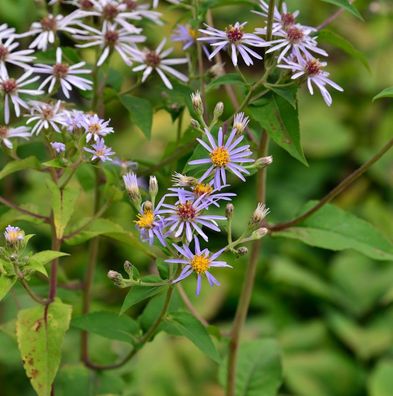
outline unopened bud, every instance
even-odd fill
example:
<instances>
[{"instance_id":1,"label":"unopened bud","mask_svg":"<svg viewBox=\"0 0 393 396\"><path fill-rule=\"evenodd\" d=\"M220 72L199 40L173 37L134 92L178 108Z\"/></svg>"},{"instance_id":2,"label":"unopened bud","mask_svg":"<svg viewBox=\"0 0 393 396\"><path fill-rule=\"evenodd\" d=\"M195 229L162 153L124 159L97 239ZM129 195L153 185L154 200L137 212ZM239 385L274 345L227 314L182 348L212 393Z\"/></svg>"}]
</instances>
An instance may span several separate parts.
<instances>
[{"instance_id":1,"label":"unopened bud","mask_svg":"<svg viewBox=\"0 0 393 396\"><path fill-rule=\"evenodd\" d=\"M181 174L182 173L175 172L172 177L172 182L174 186L181 187L186 187L195 186L197 183L198 185L198 180L196 178Z\"/></svg>"},{"instance_id":2,"label":"unopened bud","mask_svg":"<svg viewBox=\"0 0 393 396\"><path fill-rule=\"evenodd\" d=\"M223 102L218 102L215 107L214 112L214 119L218 119L223 113L224 109L224 106Z\"/></svg>"},{"instance_id":3,"label":"unopened bud","mask_svg":"<svg viewBox=\"0 0 393 396\"><path fill-rule=\"evenodd\" d=\"M256 160L254 164L256 168L262 169L263 168L269 165L273 162L273 157L271 156L267 156L265 157L261 157Z\"/></svg>"},{"instance_id":4,"label":"unopened bud","mask_svg":"<svg viewBox=\"0 0 393 396\"><path fill-rule=\"evenodd\" d=\"M252 216L251 221L252 224L260 224L265 218L268 214L269 213L269 209L262 203L258 203L256 208Z\"/></svg>"},{"instance_id":5,"label":"unopened bud","mask_svg":"<svg viewBox=\"0 0 393 396\"><path fill-rule=\"evenodd\" d=\"M132 172L130 172L123 176L124 185L130 197L135 203L140 204L141 198L141 197L138 185L137 176Z\"/></svg>"},{"instance_id":6,"label":"unopened bud","mask_svg":"<svg viewBox=\"0 0 393 396\"><path fill-rule=\"evenodd\" d=\"M248 248L244 246L240 247L239 247L236 252L238 252L236 253L240 256L243 256L247 254L248 252Z\"/></svg>"},{"instance_id":7,"label":"unopened bud","mask_svg":"<svg viewBox=\"0 0 393 396\"><path fill-rule=\"evenodd\" d=\"M233 216L234 209L234 205L232 203L228 203L226 206L225 213L227 219L231 219Z\"/></svg>"},{"instance_id":8,"label":"unopened bud","mask_svg":"<svg viewBox=\"0 0 393 396\"><path fill-rule=\"evenodd\" d=\"M107 275L110 280L117 286L120 287L124 287L124 281L122 276L119 272L111 270L109 270Z\"/></svg>"},{"instance_id":9,"label":"unopened bud","mask_svg":"<svg viewBox=\"0 0 393 396\"><path fill-rule=\"evenodd\" d=\"M133 270L133 266L129 261L125 261L124 264L124 269L127 274L131 277L132 277ZM108 275L109 277L109 272Z\"/></svg>"},{"instance_id":10,"label":"unopened bud","mask_svg":"<svg viewBox=\"0 0 393 396\"><path fill-rule=\"evenodd\" d=\"M201 96L199 91L195 91L197 92L191 94L191 100L194 108L197 113L201 115L203 114L203 104Z\"/></svg>"},{"instance_id":11,"label":"unopened bud","mask_svg":"<svg viewBox=\"0 0 393 396\"><path fill-rule=\"evenodd\" d=\"M197 130L201 129L200 125L198 121L194 119L191 119L190 124L191 122L191 126L195 129L199 129Z\"/></svg>"},{"instance_id":12,"label":"unopened bud","mask_svg":"<svg viewBox=\"0 0 393 396\"><path fill-rule=\"evenodd\" d=\"M269 229L262 227L252 233L252 238L255 239L260 239L266 235L267 235Z\"/></svg>"},{"instance_id":13,"label":"unopened bud","mask_svg":"<svg viewBox=\"0 0 393 396\"><path fill-rule=\"evenodd\" d=\"M157 180L155 176L150 176L149 183L149 193L151 197L151 198L154 202L155 197L157 196L158 190L158 184Z\"/></svg>"}]
</instances>

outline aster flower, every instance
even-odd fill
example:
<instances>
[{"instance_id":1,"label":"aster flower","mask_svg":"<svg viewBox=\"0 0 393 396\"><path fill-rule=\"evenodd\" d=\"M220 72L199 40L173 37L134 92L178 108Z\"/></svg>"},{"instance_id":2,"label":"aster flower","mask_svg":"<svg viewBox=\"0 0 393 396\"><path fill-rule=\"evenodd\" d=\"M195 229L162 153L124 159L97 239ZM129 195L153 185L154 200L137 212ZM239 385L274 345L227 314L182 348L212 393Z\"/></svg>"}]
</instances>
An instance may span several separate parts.
<instances>
[{"instance_id":1,"label":"aster flower","mask_svg":"<svg viewBox=\"0 0 393 396\"><path fill-rule=\"evenodd\" d=\"M233 124L233 129L235 129L238 135L240 135L244 132L247 127L250 120L249 119L243 112L239 112L241 113L237 113L234 117Z\"/></svg>"},{"instance_id":2,"label":"aster flower","mask_svg":"<svg viewBox=\"0 0 393 396\"><path fill-rule=\"evenodd\" d=\"M133 14L131 19L140 19L145 18L157 24L162 25L162 21L160 19L161 13L151 10L149 4L141 4L136 0L121 0L121 6L122 10L126 11Z\"/></svg>"},{"instance_id":3,"label":"aster flower","mask_svg":"<svg viewBox=\"0 0 393 396\"><path fill-rule=\"evenodd\" d=\"M325 102L329 107L332 103L332 98L326 87L326 86L330 86L339 91L342 92L343 88L329 79L329 73L322 69L328 64L325 62L321 62L315 58L306 60L307 59L300 58L295 62L287 60L287 64L279 65L280 68L290 69L294 73L291 78L293 79L302 78L306 78L307 82L307 86L310 93L312 96L314 93L313 83L317 86Z\"/></svg>"},{"instance_id":4,"label":"aster flower","mask_svg":"<svg viewBox=\"0 0 393 396\"><path fill-rule=\"evenodd\" d=\"M32 129L32 134L39 134L43 129L47 130L47 129L51 128L58 133L62 132L58 126L61 126L63 121L63 116L61 108L61 101L57 101L54 105L48 103L37 101L29 101L30 109L30 114L26 124L35 123L34 127Z\"/></svg>"},{"instance_id":5,"label":"aster flower","mask_svg":"<svg viewBox=\"0 0 393 396\"><path fill-rule=\"evenodd\" d=\"M172 35L171 36L171 40L174 42L181 42L183 45L183 50L186 50L195 44L198 36L198 31L194 29L193 30L190 26L179 24L175 30L174 30Z\"/></svg>"},{"instance_id":6,"label":"aster flower","mask_svg":"<svg viewBox=\"0 0 393 396\"><path fill-rule=\"evenodd\" d=\"M65 152L66 148L65 144L61 142L51 142L50 144L51 146L57 154L61 154L61 153Z\"/></svg>"},{"instance_id":7,"label":"aster flower","mask_svg":"<svg viewBox=\"0 0 393 396\"><path fill-rule=\"evenodd\" d=\"M324 56L328 56L327 52L318 47L317 38L310 35L317 30L310 27L306 27L299 24L295 25L291 25L285 30L279 30L274 33L275 37L280 37L267 43L271 46L265 53L271 53L280 50L280 53L278 57L278 64L287 55L295 56L298 59L305 57L308 59L313 58L312 52ZM256 29L256 32L260 34L264 34L264 29Z\"/></svg>"},{"instance_id":8,"label":"aster flower","mask_svg":"<svg viewBox=\"0 0 393 396\"><path fill-rule=\"evenodd\" d=\"M13 105L16 116L19 117L21 112L20 107L28 109L28 105L25 100L20 97L19 94L24 94L34 96L43 94L43 91L38 89L32 90L24 88L26 86L38 80L39 76L29 78L33 72L33 70L28 70L20 77L16 80L12 78L10 78L6 75L0 73L0 92L2 92L4 96L4 119L6 124L8 124L10 119L10 100Z\"/></svg>"},{"instance_id":9,"label":"aster flower","mask_svg":"<svg viewBox=\"0 0 393 396\"><path fill-rule=\"evenodd\" d=\"M34 67L34 71L41 74L50 74L42 83L38 89L42 89L49 85L48 89L48 93L51 94L57 82L59 83L63 93L67 99L70 97L70 92L74 86L84 91L92 89L92 83L91 81L81 77L77 74L91 74L90 70L81 68L87 63L83 62L80 62L71 66L62 62L62 50L59 46L56 51L56 62L53 66L42 64L38 64Z\"/></svg>"},{"instance_id":10,"label":"aster flower","mask_svg":"<svg viewBox=\"0 0 393 396\"><path fill-rule=\"evenodd\" d=\"M82 119L82 125L85 130L86 134L86 142L89 142L93 138L94 141L97 141L101 137L105 136L110 133L114 133L113 128L109 126L110 120L106 121L100 118L99 118L97 114L87 115Z\"/></svg>"},{"instance_id":11,"label":"aster flower","mask_svg":"<svg viewBox=\"0 0 393 396\"><path fill-rule=\"evenodd\" d=\"M218 134L218 142L216 143L214 138L207 129L205 131L209 144L198 138L198 142L209 152L209 158L190 161L189 164L194 165L209 164L209 167L199 180L202 182L210 176L214 174L214 187L219 189L224 185L226 185L226 170L228 170L243 181L245 181L243 174L249 174L248 170L244 168L241 164L254 162L254 160L246 157L252 156L252 152L249 149L249 145L238 147L239 143L244 139L244 135L236 137L237 130L234 128L224 144L224 137L222 128L220 128Z\"/></svg>"},{"instance_id":12,"label":"aster flower","mask_svg":"<svg viewBox=\"0 0 393 396\"><path fill-rule=\"evenodd\" d=\"M112 52L115 51L119 54L125 63L130 66L132 62L130 58L136 51L135 46L136 43L144 42L147 38L143 36L131 33L127 29L116 26L118 25L107 23L105 22L102 27L102 31L83 24L85 30L82 34L74 35L74 39L87 42L84 44L78 44L77 47L84 48L98 46L103 50L97 62L97 66L101 66ZM142 29L136 29L134 33L140 33Z\"/></svg>"},{"instance_id":13,"label":"aster flower","mask_svg":"<svg viewBox=\"0 0 393 396\"><path fill-rule=\"evenodd\" d=\"M165 236L163 231L164 225L163 221L160 215L160 208L162 204L164 197L155 208L151 202L147 201L143 204L135 222L137 228L140 234L141 241L148 242L151 246L154 242L154 239L157 238L162 245L166 246Z\"/></svg>"},{"instance_id":14,"label":"aster flower","mask_svg":"<svg viewBox=\"0 0 393 396\"><path fill-rule=\"evenodd\" d=\"M124 160L123 160L119 158L114 158L112 162L112 164L117 166L121 168L122 170L126 171L130 169L135 170L138 168L138 163L134 161Z\"/></svg>"},{"instance_id":15,"label":"aster flower","mask_svg":"<svg viewBox=\"0 0 393 396\"><path fill-rule=\"evenodd\" d=\"M0 141L2 141L4 145L10 149L12 149L13 145L10 139L19 137L21 138L28 139L31 135L28 128L24 126L21 126L13 128L8 126L0 125Z\"/></svg>"},{"instance_id":16,"label":"aster flower","mask_svg":"<svg viewBox=\"0 0 393 396\"><path fill-rule=\"evenodd\" d=\"M111 161L110 155L111 156L115 154L112 150L112 149L106 146L104 141L102 138L98 138L95 144L91 145L93 149L89 148L84 148L85 151L90 153L94 155L92 156L91 160L93 161L97 159L101 160L102 162Z\"/></svg>"},{"instance_id":17,"label":"aster flower","mask_svg":"<svg viewBox=\"0 0 393 396\"><path fill-rule=\"evenodd\" d=\"M27 64L32 62L36 58L30 55L35 51L31 49L24 50L14 51L19 45L19 43L14 41L16 37L12 36L9 37L4 41L4 43L0 33L0 73L4 75L8 74L6 66L6 62L7 63L15 65L24 69L28 69L30 66Z\"/></svg>"},{"instance_id":18,"label":"aster flower","mask_svg":"<svg viewBox=\"0 0 393 396\"><path fill-rule=\"evenodd\" d=\"M194 239L194 254L186 244L181 247L173 243L173 245L182 257L180 258L165 260L168 263L180 264L184 266L180 274L172 283L176 283L181 281L189 276L193 273L195 273L197 280L196 295L199 295L201 290L201 284L203 275L205 275L211 287L215 285L219 286L220 284L216 278L208 271L212 268L222 267L233 268L224 261L218 261L219 256L226 250L224 249L212 254L208 249L201 250L199 241L196 236Z\"/></svg>"},{"instance_id":19,"label":"aster flower","mask_svg":"<svg viewBox=\"0 0 393 396\"><path fill-rule=\"evenodd\" d=\"M1 24L0 27L0 39L6 39L15 33L15 28L11 28L6 24Z\"/></svg>"},{"instance_id":20,"label":"aster flower","mask_svg":"<svg viewBox=\"0 0 393 396\"><path fill-rule=\"evenodd\" d=\"M8 225L5 230L4 235L6 241L9 245L14 246L19 244L24 241L25 234L23 230L18 227Z\"/></svg>"},{"instance_id":21,"label":"aster flower","mask_svg":"<svg viewBox=\"0 0 393 396\"><path fill-rule=\"evenodd\" d=\"M163 203L161 207L166 208L159 210L158 214L164 214L168 216L164 219L165 227L170 229L167 231L174 234L175 239L185 234L187 241L191 242L194 232L200 235L204 240L208 241L208 236L202 231L202 225L217 232L220 231L216 220L227 220L223 216L203 214L206 209L208 209L210 202L203 199L203 195L194 201L188 200L185 197L184 192L180 189L178 193L177 201L175 205Z\"/></svg>"},{"instance_id":22,"label":"aster flower","mask_svg":"<svg viewBox=\"0 0 393 396\"><path fill-rule=\"evenodd\" d=\"M173 48L162 51L166 43L166 39L163 39L156 50L143 50L145 51L136 50L133 56L133 60L140 64L132 69L136 72L143 71L142 82L145 82L148 77L153 71L157 72L167 88L172 89L173 87L165 73L167 73L184 82L188 82L188 77L173 68L171 65L176 65L188 63L186 58L165 59L173 50Z\"/></svg>"},{"instance_id":23,"label":"aster flower","mask_svg":"<svg viewBox=\"0 0 393 396\"><path fill-rule=\"evenodd\" d=\"M25 37L34 35L38 35L29 46L29 48L36 48L43 51L47 50L49 44L53 44L56 38L57 32L64 32L72 34L76 34L80 31L77 28L70 26L76 24L81 16L78 12L74 12L66 16L60 15L47 15L38 22L33 23L29 31L21 34L18 34L17 37Z\"/></svg>"},{"instance_id":24,"label":"aster flower","mask_svg":"<svg viewBox=\"0 0 393 396\"><path fill-rule=\"evenodd\" d=\"M208 42L214 49L209 56L211 60L220 50L229 49L231 53L232 64L237 67L238 61L238 53L240 55L247 66L253 65L253 61L252 57L261 60L262 56L257 53L249 47L265 47L269 45L264 40L254 34L248 33L244 33L243 29L247 22L241 23L237 22L233 25L230 25L223 31L217 29L210 26L206 25L207 29L199 29L200 32L206 35L206 37L201 37L197 39L200 41Z\"/></svg>"}]
</instances>

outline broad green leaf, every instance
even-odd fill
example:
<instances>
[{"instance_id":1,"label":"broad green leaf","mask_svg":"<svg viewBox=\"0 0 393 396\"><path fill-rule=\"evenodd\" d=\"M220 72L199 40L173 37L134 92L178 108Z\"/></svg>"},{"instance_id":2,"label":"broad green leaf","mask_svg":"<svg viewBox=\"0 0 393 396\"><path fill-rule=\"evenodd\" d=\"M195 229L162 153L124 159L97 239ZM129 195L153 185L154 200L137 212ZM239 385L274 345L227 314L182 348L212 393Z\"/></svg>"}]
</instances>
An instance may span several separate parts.
<instances>
[{"instance_id":1,"label":"broad green leaf","mask_svg":"<svg viewBox=\"0 0 393 396\"><path fill-rule=\"evenodd\" d=\"M84 395L88 396L93 395L93 385L90 380L90 374L89 370L81 364L82 365L73 365L62 367L59 371L55 382L56 396Z\"/></svg>"},{"instance_id":2,"label":"broad green leaf","mask_svg":"<svg viewBox=\"0 0 393 396\"><path fill-rule=\"evenodd\" d=\"M140 129L148 139L150 139L151 133L153 114L153 110L151 105L149 101L145 99L128 95L120 96L120 100L123 105L128 111L131 119Z\"/></svg>"},{"instance_id":3,"label":"broad green leaf","mask_svg":"<svg viewBox=\"0 0 393 396\"><path fill-rule=\"evenodd\" d=\"M2 170L0 172L0 179L2 179L7 176L11 174L22 170L29 169L39 169L41 164L40 163L36 157L32 156L31 156L24 159L19 160L15 160L6 164Z\"/></svg>"},{"instance_id":4,"label":"broad green leaf","mask_svg":"<svg viewBox=\"0 0 393 396\"><path fill-rule=\"evenodd\" d=\"M65 229L73 213L75 208L75 204L80 192L79 186L77 187L74 185L67 185L64 190L60 190L56 184L52 180L47 180L47 187L51 195L51 200L52 208L54 215L54 220L56 231L57 238L60 239L64 236L64 229Z\"/></svg>"},{"instance_id":5,"label":"broad green leaf","mask_svg":"<svg viewBox=\"0 0 393 396\"><path fill-rule=\"evenodd\" d=\"M371 224L333 205L325 205L321 209L297 226L273 234L273 235L291 238L300 240L309 245L332 250L337 251L348 249L353 249L371 258L378 260L393 260L393 244L387 239ZM310 202L304 209L303 213L309 208L314 206L315 202Z\"/></svg>"},{"instance_id":6,"label":"broad green leaf","mask_svg":"<svg viewBox=\"0 0 393 396\"><path fill-rule=\"evenodd\" d=\"M57 251L45 250L47 251L42 251L33 255L30 257L28 266L36 271L37 271L47 276L47 272L45 268L45 265L49 263L51 261L59 257L66 256L69 254Z\"/></svg>"},{"instance_id":7,"label":"broad green leaf","mask_svg":"<svg viewBox=\"0 0 393 396\"><path fill-rule=\"evenodd\" d=\"M299 126L298 113L297 109L294 109L288 101L280 96L274 94L260 100L249 107L249 112L252 118L259 123L260 126L265 129L271 138L291 155L305 165L307 164L301 145L300 129Z\"/></svg>"},{"instance_id":8,"label":"broad green leaf","mask_svg":"<svg viewBox=\"0 0 393 396\"><path fill-rule=\"evenodd\" d=\"M223 85L234 85L232 84L244 85L244 82L241 76L237 73L228 73L223 75L216 78L209 83L207 87L207 91L217 88Z\"/></svg>"},{"instance_id":9,"label":"broad green leaf","mask_svg":"<svg viewBox=\"0 0 393 396\"><path fill-rule=\"evenodd\" d=\"M135 340L135 336L139 332L139 327L136 321L126 316L120 316L112 312L93 312L86 315L76 317L71 321L71 326L77 328L93 333L94 333L109 339L122 341L133 344Z\"/></svg>"},{"instance_id":10,"label":"broad green leaf","mask_svg":"<svg viewBox=\"0 0 393 396\"><path fill-rule=\"evenodd\" d=\"M163 330L172 335L184 336L190 340L190 341L215 362L219 363L221 360L220 356L206 328L191 314L187 312L178 311L169 314L164 321L162 325Z\"/></svg>"},{"instance_id":11,"label":"broad green leaf","mask_svg":"<svg viewBox=\"0 0 393 396\"><path fill-rule=\"evenodd\" d=\"M9 276L2 273L0 273L0 301L5 297L14 285L16 282L16 276Z\"/></svg>"},{"instance_id":12,"label":"broad green leaf","mask_svg":"<svg viewBox=\"0 0 393 396\"><path fill-rule=\"evenodd\" d=\"M279 388L282 382L282 371L280 357L280 351L277 343L274 339L267 339L244 342L239 349L239 355L237 361L235 396L276 396ZM220 382L224 385L228 361L226 358L220 368Z\"/></svg>"},{"instance_id":13,"label":"broad green leaf","mask_svg":"<svg viewBox=\"0 0 393 396\"><path fill-rule=\"evenodd\" d=\"M321 1L335 5L344 9L349 12L356 17L363 21L363 18L357 9L353 4L351 4L349 0L323 0Z\"/></svg>"},{"instance_id":14,"label":"broad green leaf","mask_svg":"<svg viewBox=\"0 0 393 396\"><path fill-rule=\"evenodd\" d=\"M276 94L284 99L295 109L297 108L297 95L298 85L292 85L294 86L284 87L269 87L269 89L273 91Z\"/></svg>"},{"instance_id":15,"label":"broad green leaf","mask_svg":"<svg viewBox=\"0 0 393 396\"><path fill-rule=\"evenodd\" d=\"M341 49L349 55L358 60L370 71L370 67L367 59L365 55L360 51L353 46L351 42L335 32L325 29L318 32L318 41L327 43L331 45Z\"/></svg>"},{"instance_id":16,"label":"broad green leaf","mask_svg":"<svg viewBox=\"0 0 393 396\"><path fill-rule=\"evenodd\" d=\"M120 311L120 314L122 314L130 308L136 304L146 299L154 296L163 291L167 287L163 286L151 286L153 287L145 286L132 286L126 296ZM163 281L159 277L155 276L149 276L141 278L145 282L156 282Z\"/></svg>"},{"instance_id":17,"label":"broad green leaf","mask_svg":"<svg viewBox=\"0 0 393 396\"><path fill-rule=\"evenodd\" d=\"M393 87L390 87L385 89L375 96L374 95L373 101L374 101L381 98L388 98L393 97Z\"/></svg>"},{"instance_id":18,"label":"broad green leaf","mask_svg":"<svg viewBox=\"0 0 393 396\"><path fill-rule=\"evenodd\" d=\"M39 396L50 396L51 392L51 386L55 378L61 359L61 348L64 336L69 326L72 307L57 301L49 305L47 314L45 319L45 306L39 306L19 311L16 326L18 344L27 376L29 377L33 387Z\"/></svg>"},{"instance_id":19,"label":"broad green leaf","mask_svg":"<svg viewBox=\"0 0 393 396\"><path fill-rule=\"evenodd\" d=\"M369 396L391 396L393 387L393 360L389 359L386 359L379 362L373 372L369 379L368 385L369 391Z\"/></svg>"}]
</instances>

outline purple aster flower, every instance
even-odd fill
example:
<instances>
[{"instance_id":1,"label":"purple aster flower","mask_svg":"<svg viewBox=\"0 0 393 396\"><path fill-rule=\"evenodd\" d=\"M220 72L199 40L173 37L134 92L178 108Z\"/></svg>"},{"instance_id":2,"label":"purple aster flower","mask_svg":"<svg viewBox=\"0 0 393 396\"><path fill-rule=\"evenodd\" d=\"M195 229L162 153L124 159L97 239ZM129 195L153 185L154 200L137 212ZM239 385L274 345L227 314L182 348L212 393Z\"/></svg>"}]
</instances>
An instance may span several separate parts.
<instances>
[{"instance_id":1,"label":"purple aster flower","mask_svg":"<svg viewBox=\"0 0 393 396\"><path fill-rule=\"evenodd\" d=\"M18 244L24 240L25 235L24 231L19 228L14 226L8 225L5 230L4 235L6 242L10 245L14 245Z\"/></svg>"},{"instance_id":2,"label":"purple aster flower","mask_svg":"<svg viewBox=\"0 0 393 396\"><path fill-rule=\"evenodd\" d=\"M155 236L163 246L166 246L165 237L163 232L164 224L162 219L159 214L161 206L165 197L158 203L155 209L151 202L147 201L143 204L139 214L137 216L137 220L135 220L136 226L139 231L140 235L142 241L147 242L152 246Z\"/></svg>"},{"instance_id":3,"label":"purple aster flower","mask_svg":"<svg viewBox=\"0 0 393 396\"><path fill-rule=\"evenodd\" d=\"M175 238L177 238L185 234L188 242L192 241L194 231L198 234L206 241L208 241L208 237L202 230L202 225L217 232L221 231L220 230L216 221L214 220L226 220L224 216L202 214L210 206L210 201L203 200L203 195L195 200L196 201L187 200L184 195L184 190L179 189L177 202L173 205L163 203L162 206L167 209L161 209L158 213L168 215L164 220L165 227L169 228L168 232L173 234Z\"/></svg>"},{"instance_id":4,"label":"purple aster flower","mask_svg":"<svg viewBox=\"0 0 393 396\"><path fill-rule=\"evenodd\" d=\"M71 111L65 111L63 112L62 123L65 127L68 132L72 133L84 127L84 125L88 125L88 118L91 117L87 115L83 112L78 110L73 110Z\"/></svg>"},{"instance_id":5,"label":"purple aster flower","mask_svg":"<svg viewBox=\"0 0 393 396\"><path fill-rule=\"evenodd\" d=\"M253 64L252 57L261 60L263 57L248 47L263 47L270 46L262 39L254 34L244 33L243 29L247 22L241 24L237 21L234 25L230 25L223 31L217 29L206 25L208 29L199 29L199 31L208 36L199 38L197 40L208 42L214 49L208 58L211 59L220 51L224 49L229 48L231 52L232 65L237 66L238 62L238 53L239 53L248 67Z\"/></svg>"},{"instance_id":6,"label":"purple aster flower","mask_svg":"<svg viewBox=\"0 0 393 396\"><path fill-rule=\"evenodd\" d=\"M112 149L106 146L104 141L102 138L98 138L95 144L92 145L93 149L87 148L85 146L84 150L94 155L92 156L91 160L93 161L97 159L98 159L104 162L107 161L111 161L110 155L111 156L115 154L112 150Z\"/></svg>"},{"instance_id":7,"label":"purple aster flower","mask_svg":"<svg viewBox=\"0 0 393 396\"><path fill-rule=\"evenodd\" d=\"M58 154L65 152L66 148L65 144L60 142L50 142L51 146L55 151Z\"/></svg>"},{"instance_id":8,"label":"purple aster flower","mask_svg":"<svg viewBox=\"0 0 393 396\"><path fill-rule=\"evenodd\" d=\"M222 128L220 128L218 134L218 144L211 134L207 129L205 131L209 144L198 138L199 143L209 152L209 158L194 160L189 162L190 165L210 164L210 166L199 180L202 182L211 175L214 175L214 187L217 189L221 189L226 183L226 170L228 170L243 181L245 181L243 174L249 175L249 171L242 166L241 164L254 162L254 159L246 158L252 155L248 145L238 147L239 143L244 139L244 135L236 137L237 129L233 129L231 133L224 144L224 137Z\"/></svg>"},{"instance_id":9,"label":"purple aster flower","mask_svg":"<svg viewBox=\"0 0 393 396\"><path fill-rule=\"evenodd\" d=\"M308 60L302 58L295 62L286 60L287 64L285 65L279 65L279 67L289 69L294 73L291 78L296 79L302 77L307 78L307 84L310 94L313 95L314 94L313 83L317 86L320 91L325 102L329 107L332 103L332 98L326 87L327 85L332 87L341 92L343 91L343 88L338 85L328 78L330 74L322 69L328 64L325 62L319 62L319 60L313 58Z\"/></svg>"},{"instance_id":10,"label":"purple aster flower","mask_svg":"<svg viewBox=\"0 0 393 396\"><path fill-rule=\"evenodd\" d=\"M186 50L195 44L198 34L198 32L190 27L191 26L183 25L179 24L175 30L174 30L172 35L171 36L171 40L174 42L181 42L183 45L183 50Z\"/></svg>"},{"instance_id":11,"label":"purple aster flower","mask_svg":"<svg viewBox=\"0 0 393 396\"><path fill-rule=\"evenodd\" d=\"M113 128L109 126L110 120L106 121L98 117L95 113L94 115L88 115L82 119L82 124L86 133L86 142L89 142L93 138L95 142L101 137L105 136L110 133L114 132Z\"/></svg>"},{"instance_id":12,"label":"purple aster flower","mask_svg":"<svg viewBox=\"0 0 393 396\"><path fill-rule=\"evenodd\" d=\"M181 273L172 283L176 283L188 277L193 273L195 273L197 277L196 295L200 295L201 288L202 276L205 275L211 287L215 285L219 286L220 284L214 276L208 270L215 267L224 267L233 268L224 261L218 261L217 258L226 250L224 249L212 254L208 249L201 250L199 241L196 236L194 239L194 247L195 252L194 254L186 244L181 247L174 244L173 245L183 258L165 260L167 261L165 262L185 265L184 266Z\"/></svg>"}]
</instances>

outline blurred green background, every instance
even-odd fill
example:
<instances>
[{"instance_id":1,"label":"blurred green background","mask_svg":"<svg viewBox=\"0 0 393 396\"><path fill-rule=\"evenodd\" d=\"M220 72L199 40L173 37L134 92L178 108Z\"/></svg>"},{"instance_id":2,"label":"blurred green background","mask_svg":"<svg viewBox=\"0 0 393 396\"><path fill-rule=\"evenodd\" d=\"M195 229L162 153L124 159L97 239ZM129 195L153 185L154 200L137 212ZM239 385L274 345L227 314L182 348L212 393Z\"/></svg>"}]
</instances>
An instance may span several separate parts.
<instances>
[{"instance_id":1,"label":"blurred green background","mask_svg":"<svg viewBox=\"0 0 393 396\"><path fill-rule=\"evenodd\" d=\"M374 261L352 251L334 252L306 246L296 241L271 237L264 239L255 288L244 338L275 337L282 348L284 379L280 396L393 396L393 263ZM370 66L370 71L358 60L322 41L320 45L328 50L330 77L345 89L343 94L333 93L333 108L327 108L318 93L312 98L303 87L299 95L299 110L303 145L310 167L305 167L275 145L270 146L275 161L268 171L267 205L271 208L270 223L291 219L308 200L319 198L381 147L392 134L393 104L388 98L372 103L372 97L384 88L393 85L393 1L359 1L355 3L366 20L362 22L345 13L328 28L347 38L364 54ZM217 367L188 341L160 334L131 362L119 370L98 374L83 369L78 365L79 349L79 332L72 328L66 336L62 365L57 380L57 395L192 396L196 395L217 396L224 395L217 379ZM384 158L333 203L369 221L391 239L393 228L393 151ZM130 122L120 105L115 104L106 110L117 132L108 141L123 159L158 161L165 150L176 139L176 129L167 113L162 109L155 114L152 137L149 142ZM0 306L0 396L34 395L24 373L12 328L12 322L19 308L32 305L22 288L16 288ZM184 285L196 307L209 322L227 331L234 315L246 262L245 258L232 262L234 269L220 273L221 288L204 287L200 298L194 298L194 282L188 280ZM148 272L149 262L146 256L124 243L102 238L97 272L95 277L92 310L102 309L118 311L126 291L117 289L105 277L109 269L121 271L124 260L128 259L144 271ZM2 183L1 190L18 201L45 208L45 193L40 185L40 174L31 171ZM37 17L33 0L0 0L0 22L7 22L23 32ZM256 204L254 198L254 180L250 179L245 185L235 185L235 233L239 233ZM337 9L333 6L316 0L288 1L290 8L301 10L300 23L316 26ZM62 250L73 252L72 256L62 260L63 277L72 280L83 278L87 255L86 245L66 247ZM127 346L92 335L90 348L92 359L98 362L112 362ZM258 19L244 5L223 7L214 13L217 26L223 27L235 20L250 20L250 26L257 26ZM113 206L107 215L132 231L134 214L125 198ZM17 224L37 236L31 241L35 249L49 249L50 237L47 227L22 221ZM152 42L158 43L163 33L168 35L183 14L163 6L167 26L149 30ZM76 314L80 309L80 292L60 288L60 298L73 304ZM224 90L212 90L207 99L212 108L218 100L224 100L228 114L232 111ZM148 95L153 101L160 93L153 81L134 95ZM76 217L90 209L89 191L81 197ZM5 208L0 207L0 228L4 228L12 217ZM168 186L171 168L163 170L158 176L161 186ZM127 84L131 72L120 63L112 65L119 70ZM142 302L129 314L138 315L146 308ZM224 236L213 239L212 245L218 247L225 243ZM37 280L35 290L45 292L45 287ZM247 73L258 75L258 66ZM33 149L40 150L38 143Z\"/></svg>"}]
</instances>

